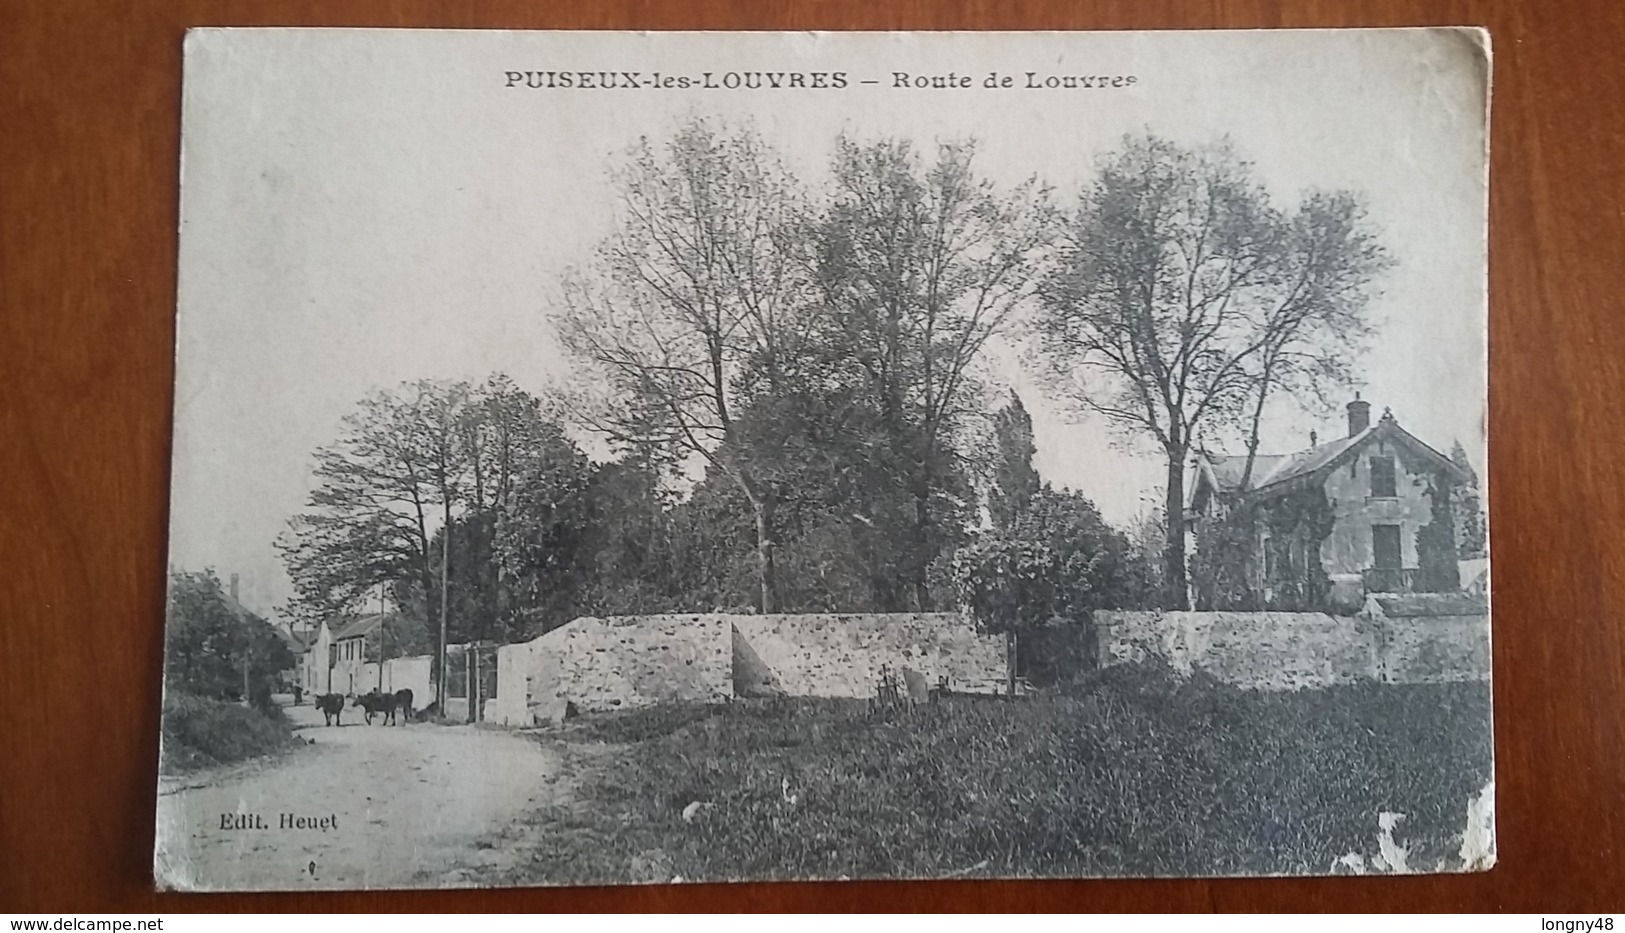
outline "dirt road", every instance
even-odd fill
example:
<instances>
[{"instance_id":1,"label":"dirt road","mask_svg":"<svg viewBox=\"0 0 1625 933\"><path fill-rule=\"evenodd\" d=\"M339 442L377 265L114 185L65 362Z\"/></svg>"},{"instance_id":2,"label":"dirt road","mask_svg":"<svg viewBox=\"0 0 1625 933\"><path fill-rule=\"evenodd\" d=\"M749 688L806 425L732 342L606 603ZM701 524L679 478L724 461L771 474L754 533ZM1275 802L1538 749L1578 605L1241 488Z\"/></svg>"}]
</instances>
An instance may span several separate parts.
<instances>
[{"instance_id":1,"label":"dirt road","mask_svg":"<svg viewBox=\"0 0 1625 933\"><path fill-rule=\"evenodd\" d=\"M161 782L157 817L160 841L155 860L161 882L186 890L373 888L469 884L478 880L454 869L465 862L476 839L497 833L533 805L547 802L559 764L557 756L527 738L491 730L418 724L393 727L361 725L359 711L345 710L345 726L324 727L319 713L307 706L289 710L301 736L315 742L267 764Z\"/></svg>"}]
</instances>

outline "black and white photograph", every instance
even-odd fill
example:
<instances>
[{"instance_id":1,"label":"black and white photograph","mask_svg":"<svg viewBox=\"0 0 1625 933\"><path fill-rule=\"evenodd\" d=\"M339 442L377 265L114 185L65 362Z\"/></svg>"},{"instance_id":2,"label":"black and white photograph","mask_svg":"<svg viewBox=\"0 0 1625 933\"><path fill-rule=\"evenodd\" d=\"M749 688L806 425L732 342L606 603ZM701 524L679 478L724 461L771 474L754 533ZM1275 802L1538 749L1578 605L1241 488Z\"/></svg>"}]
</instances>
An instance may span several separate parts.
<instances>
[{"instance_id":1,"label":"black and white photograph","mask_svg":"<svg viewBox=\"0 0 1625 933\"><path fill-rule=\"evenodd\" d=\"M1079 33L677 33L205 28L186 37L167 614L154 873L159 888L201 891L654 884L722 881L1376 875L1486 871L1496 863L1487 476L1487 33L1470 28Z\"/></svg>"}]
</instances>

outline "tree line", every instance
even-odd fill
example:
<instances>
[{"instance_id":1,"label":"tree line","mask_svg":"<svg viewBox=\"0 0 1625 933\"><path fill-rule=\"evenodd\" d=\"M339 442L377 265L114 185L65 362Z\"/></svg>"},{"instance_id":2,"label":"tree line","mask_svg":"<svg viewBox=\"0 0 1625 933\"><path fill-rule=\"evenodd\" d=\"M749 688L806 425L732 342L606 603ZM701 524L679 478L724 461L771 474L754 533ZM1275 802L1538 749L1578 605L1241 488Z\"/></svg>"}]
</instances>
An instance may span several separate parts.
<instances>
[{"instance_id":1,"label":"tree line","mask_svg":"<svg viewBox=\"0 0 1625 933\"><path fill-rule=\"evenodd\" d=\"M1032 421L1018 398L996 398L987 369L990 348L1001 339L1021 344L1052 397L1158 445L1168 464L1163 516L1182 517L1184 464L1199 441L1236 440L1254 455L1266 401L1284 395L1314 406L1353 380L1352 363L1370 335L1364 312L1389 261L1354 193L1311 193L1284 208L1227 142L1187 148L1151 135L1131 136L1097 161L1092 180L1065 202L1036 178L1005 188L977 171L974 143L836 139L823 183L803 183L752 128L694 119L663 140L640 139L611 172L616 198L614 231L564 276L549 316L575 367L567 390L539 399L499 375L482 384L417 382L369 395L345 420L340 438L316 453L317 488L280 543L297 592L293 608L314 618L344 613L383 593L419 625L396 636L405 649L438 639L520 639L580 615L751 608L756 611L923 611L963 606L1024 625L1100 607L1186 604L1184 521L1112 529L1085 496L1046 485L1033 469ZM595 464L571 438L570 427L607 439L613 457Z\"/></svg>"},{"instance_id":2,"label":"tree line","mask_svg":"<svg viewBox=\"0 0 1625 933\"><path fill-rule=\"evenodd\" d=\"M212 570L189 572L172 571L169 578L165 638L166 691L214 700L240 702L261 710L272 710L271 694L281 687L280 675L296 663L290 647L267 621L243 608L226 590Z\"/></svg>"}]
</instances>

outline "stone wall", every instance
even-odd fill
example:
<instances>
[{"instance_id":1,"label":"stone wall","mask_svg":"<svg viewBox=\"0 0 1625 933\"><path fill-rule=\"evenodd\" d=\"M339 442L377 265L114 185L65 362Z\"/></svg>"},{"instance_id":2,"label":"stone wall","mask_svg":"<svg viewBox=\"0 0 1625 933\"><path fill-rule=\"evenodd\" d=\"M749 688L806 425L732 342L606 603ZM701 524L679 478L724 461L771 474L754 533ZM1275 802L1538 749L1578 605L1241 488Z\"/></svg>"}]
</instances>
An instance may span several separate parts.
<instances>
[{"instance_id":1,"label":"stone wall","mask_svg":"<svg viewBox=\"0 0 1625 933\"><path fill-rule=\"evenodd\" d=\"M1185 675L1198 668L1224 682L1251 689L1288 690L1374 680L1402 683L1489 679L1489 632L1487 615L1387 618L1378 615L1340 616L1313 613L1150 612L1096 612L1103 665L1161 659Z\"/></svg>"},{"instance_id":2,"label":"stone wall","mask_svg":"<svg viewBox=\"0 0 1625 933\"><path fill-rule=\"evenodd\" d=\"M945 676L952 690L989 693L1004 682L1006 661L1003 639L982 634L954 612L920 614L790 614L726 616L734 630L734 692L740 696L769 695L841 697L873 697L882 664L896 671L908 667L924 675L930 685Z\"/></svg>"},{"instance_id":3,"label":"stone wall","mask_svg":"<svg viewBox=\"0 0 1625 933\"><path fill-rule=\"evenodd\" d=\"M487 707L497 722L524 726L547 716L547 708L565 700L583 711L645 706L664 701L709 701L733 696L732 630L724 617L705 615L664 615L577 619L530 642L499 649L497 703Z\"/></svg>"},{"instance_id":4,"label":"stone wall","mask_svg":"<svg viewBox=\"0 0 1625 933\"><path fill-rule=\"evenodd\" d=\"M1390 619L1381 627L1385 636L1377 655L1377 677L1385 682L1402 683L1426 683L1489 680L1491 665L1489 630L1485 616L1464 616L1420 617Z\"/></svg>"},{"instance_id":5,"label":"stone wall","mask_svg":"<svg viewBox=\"0 0 1625 933\"><path fill-rule=\"evenodd\" d=\"M1096 612L1103 664L1161 659L1186 675L1198 667L1221 681L1250 688L1281 690L1346 683L1375 676L1375 643L1363 619L1314 613L1165 612Z\"/></svg>"},{"instance_id":6,"label":"stone wall","mask_svg":"<svg viewBox=\"0 0 1625 933\"><path fill-rule=\"evenodd\" d=\"M637 707L667 701L711 701L739 696L872 697L882 665L919 671L932 685L944 676L954 690L990 692L1005 679L1004 645L1001 638L982 635L956 614L812 615L746 615L704 614L579 619L529 642L501 647L497 653L497 694L485 707L489 722L527 727L557 715L566 701L582 711Z\"/></svg>"}]
</instances>

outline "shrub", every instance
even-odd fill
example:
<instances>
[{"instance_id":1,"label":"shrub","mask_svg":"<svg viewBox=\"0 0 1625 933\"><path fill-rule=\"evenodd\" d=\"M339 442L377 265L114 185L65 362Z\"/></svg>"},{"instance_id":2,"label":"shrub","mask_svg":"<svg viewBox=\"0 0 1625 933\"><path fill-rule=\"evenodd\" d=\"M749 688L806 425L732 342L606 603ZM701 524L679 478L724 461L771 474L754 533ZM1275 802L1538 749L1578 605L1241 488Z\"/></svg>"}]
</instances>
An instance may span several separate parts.
<instances>
[{"instance_id":1,"label":"shrub","mask_svg":"<svg viewBox=\"0 0 1625 933\"><path fill-rule=\"evenodd\" d=\"M162 716L162 742L161 769L167 774L239 761L283 750L294 741L290 725L280 709L272 707L268 710L246 708L239 704L173 691L166 696Z\"/></svg>"}]
</instances>

